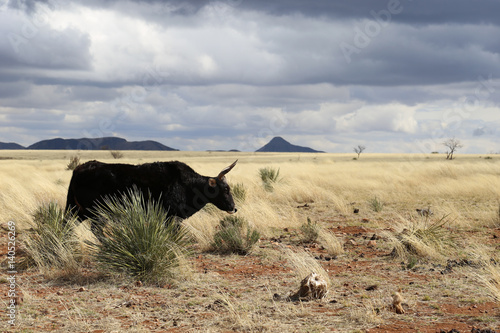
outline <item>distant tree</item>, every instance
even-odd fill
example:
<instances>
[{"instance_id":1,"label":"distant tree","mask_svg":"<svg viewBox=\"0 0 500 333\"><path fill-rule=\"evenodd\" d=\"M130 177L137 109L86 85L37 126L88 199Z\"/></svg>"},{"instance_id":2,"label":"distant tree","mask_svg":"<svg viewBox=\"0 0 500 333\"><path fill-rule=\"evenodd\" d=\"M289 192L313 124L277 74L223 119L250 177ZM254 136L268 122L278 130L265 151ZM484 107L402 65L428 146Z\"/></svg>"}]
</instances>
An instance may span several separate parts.
<instances>
[{"instance_id":1,"label":"distant tree","mask_svg":"<svg viewBox=\"0 0 500 333\"><path fill-rule=\"evenodd\" d=\"M443 145L447 147L448 148L447 155L446 159L452 160L453 159L453 155L456 150L463 147L463 144L457 139L453 137L453 138L448 139L443 142Z\"/></svg>"},{"instance_id":2,"label":"distant tree","mask_svg":"<svg viewBox=\"0 0 500 333\"><path fill-rule=\"evenodd\" d=\"M113 158L118 159L122 158L125 155L121 152L116 150L110 150L110 154L111 154Z\"/></svg>"},{"instance_id":3,"label":"distant tree","mask_svg":"<svg viewBox=\"0 0 500 333\"><path fill-rule=\"evenodd\" d=\"M359 145L353 149L356 154L357 154L357 158L359 159L360 155L366 148L366 147L362 145Z\"/></svg>"}]
</instances>

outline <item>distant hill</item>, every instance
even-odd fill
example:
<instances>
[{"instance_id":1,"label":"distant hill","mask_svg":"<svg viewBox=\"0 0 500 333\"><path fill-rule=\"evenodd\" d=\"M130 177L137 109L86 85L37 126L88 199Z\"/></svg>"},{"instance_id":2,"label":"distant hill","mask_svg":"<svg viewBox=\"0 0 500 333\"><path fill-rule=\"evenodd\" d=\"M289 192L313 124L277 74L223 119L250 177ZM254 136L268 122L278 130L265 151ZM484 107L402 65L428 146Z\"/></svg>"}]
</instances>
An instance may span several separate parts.
<instances>
[{"instance_id":1,"label":"distant hill","mask_svg":"<svg viewBox=\"0 0 500 333\"><path fill-rule=\"evenodd\" d=\"M0 150L15 150L24 149L26 148L16 143L11 142L9 143L0 142Z\"/></svg>"},{"instance_id":2,"label":"distant hill","mask_svg":"<svg viewBox=\"0 0 500 333\"><path fill-rule=\"evenodd\" d=\"M242 152L239 150L235 149L232 149L228 150L205 150L208 152Z\"/></svg>"},{"instance_id":3,"label":"distant hill","mask_svg":"<svg viewBox=\"0 0 500 333\"><path fill-rule=\"evenodd\" d=\"M274 137L271 141L255 152L293 152L316 153L323 153L323 151L318 151L311 148L294 145L285 140L281 137Z\"/></svg>"},{"instance_id":4,"label":"distant hill","mask_svg":"<svg viewBox=\"0 0 500 333\"><path fill-rule=\"evenodd\" d=\"M112 150L154 150L173 151L178 150L164 145L158 142L149 140L145 141L134 141L130 142L125 139L116 137L104 137L102 138L92 138L70 139L54 138L56 139L43 140L28 146L27 149L40 150L103 150L107 149Z\"/></svg>"}]
</instances>

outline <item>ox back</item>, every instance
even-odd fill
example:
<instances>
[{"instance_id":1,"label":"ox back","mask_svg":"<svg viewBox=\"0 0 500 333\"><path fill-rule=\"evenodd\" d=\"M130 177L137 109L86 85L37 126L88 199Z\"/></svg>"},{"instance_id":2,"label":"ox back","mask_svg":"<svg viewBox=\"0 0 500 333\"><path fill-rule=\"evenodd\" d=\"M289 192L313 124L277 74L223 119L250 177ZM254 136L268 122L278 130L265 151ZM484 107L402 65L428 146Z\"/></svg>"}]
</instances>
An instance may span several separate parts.
<instances>
[{"instance_id":1,"label":"ox back","mask_svg":"<svg viewBox=\"0 0 500 333\"><path fill-rule=\"evenodd\" d=\"M147 163L141 165L119 164L108 164L96 161L89 161L75 168L70 183L67 196L66 211L75 212L80 220L88 218L95 218L93 211L98 204L102 204L104 197L125 195L130 189L135 187L144 194L145 199L151 199L161 202L162 206L168 211L168 216L175 216L185 219L202 209L208 203L212 203L220 209L232 213L236 211L233 199L224 175L233 168L236 162L226 168L216 177L208 177L200 175L187 165L179 161Z\"/></svg>"}]
</instances>

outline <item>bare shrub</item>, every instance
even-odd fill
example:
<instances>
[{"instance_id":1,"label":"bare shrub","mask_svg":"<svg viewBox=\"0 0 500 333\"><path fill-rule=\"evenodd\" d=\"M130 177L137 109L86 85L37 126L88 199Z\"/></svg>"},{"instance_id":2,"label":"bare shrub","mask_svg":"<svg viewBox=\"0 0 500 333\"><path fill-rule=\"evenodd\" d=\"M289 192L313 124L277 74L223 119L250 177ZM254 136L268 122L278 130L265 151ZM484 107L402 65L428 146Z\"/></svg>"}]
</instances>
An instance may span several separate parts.
<instances>
[{"instance_id":1,"label":"bare shrub","mask_svg":"<svg viewBox=\"0 0 500 333\"><path fill-rule=\"evenodd\" d=\"M119 159L124 157L124 154L122 152L115 150L110 150L110 152L111 156L115 159Z\"/></svg>"},{"instance_id":2,"label":"bare shrub","mask_svg":"<svg viewBox=\"0 0 500 333\"><path fill-rule=\"evenodd\" d=\"M454 138L450 138L450 139L445 140L442 144L448 148L447 155L446 159L452 160L453 159L453 155L457 149L464 147L463 146L463 145L459 139Z\"/></svg>"},{"instance_id":3,"label":"bare shrub","mask_svg":"<svg viewBox=\"0 0 500 333\"><path fill-rule=\"evenodd\" d=\"M70 157L70 160L68 164L67 165L67 170L74 170L79 164L80 166L80 157L79 157L75 155L75 156Z\"/></svg>"},{"instance_id":4,"label":"bare shrub","mask_svg":"<svg viewBox=\"0 0 500 333\"><path fill-rule=\"evenodd\" d=\"M360 158L360 154L366 149L366 147L362 145L358 145L358 146L353 148L354 151L357 155L357 159L359 159Z\"/></svg>"}]
</instances>

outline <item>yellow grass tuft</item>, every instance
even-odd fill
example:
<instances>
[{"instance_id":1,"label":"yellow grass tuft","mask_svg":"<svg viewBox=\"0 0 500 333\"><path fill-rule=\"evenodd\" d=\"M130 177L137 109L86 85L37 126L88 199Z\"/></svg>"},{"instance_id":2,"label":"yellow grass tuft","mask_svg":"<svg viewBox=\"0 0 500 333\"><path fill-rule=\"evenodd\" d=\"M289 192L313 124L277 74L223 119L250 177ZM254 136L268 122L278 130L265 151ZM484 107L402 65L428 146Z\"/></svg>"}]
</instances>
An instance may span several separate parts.
<instances>
[{"instance_id":1,"label":"yellow grass tuft","mask_svg":"<svg viewBox=\"0 0 500 333\"><path fill-rule=\"evenodd\" d=\"M288 248L284 248L283 251L284 256L291 267L298 285L296 286L300 285L300 282L311 273L315 273L319 275L322 279L326 281L329 286L332 285L328 274L317 260L310 254L303 250L295 252Z\"/></svg>"},{"instance_id":2,"label":"yellow grass tuft","mask_svg":"<svg viewBox=\"0 0 500 333\"><path fill-rule=\"evenodd\" d=\"M456 246L456 240L452 232L446 228L449 222L445 216L440 219L433 220L429 218L412 218L406 219L401 217L393 227L396 232L386 232L385 235L390 240L390 244L394 247L393 254L401 259L406 260L414 256L418 258L439 260L445 258Z\"/></svg>"},{"instance_id":3,"label":"yellow grass tuft","mask_svg":"<svg viewBox=\"0 0 500 333\"><path fill-rule=\"evenodd\" d=\"M334 233L324 229L321 229L319 233L319 242L325 249L330 256L334 256L335 257L343 253L344 249L342 244Z\"/></svg>"}]
</instances>

